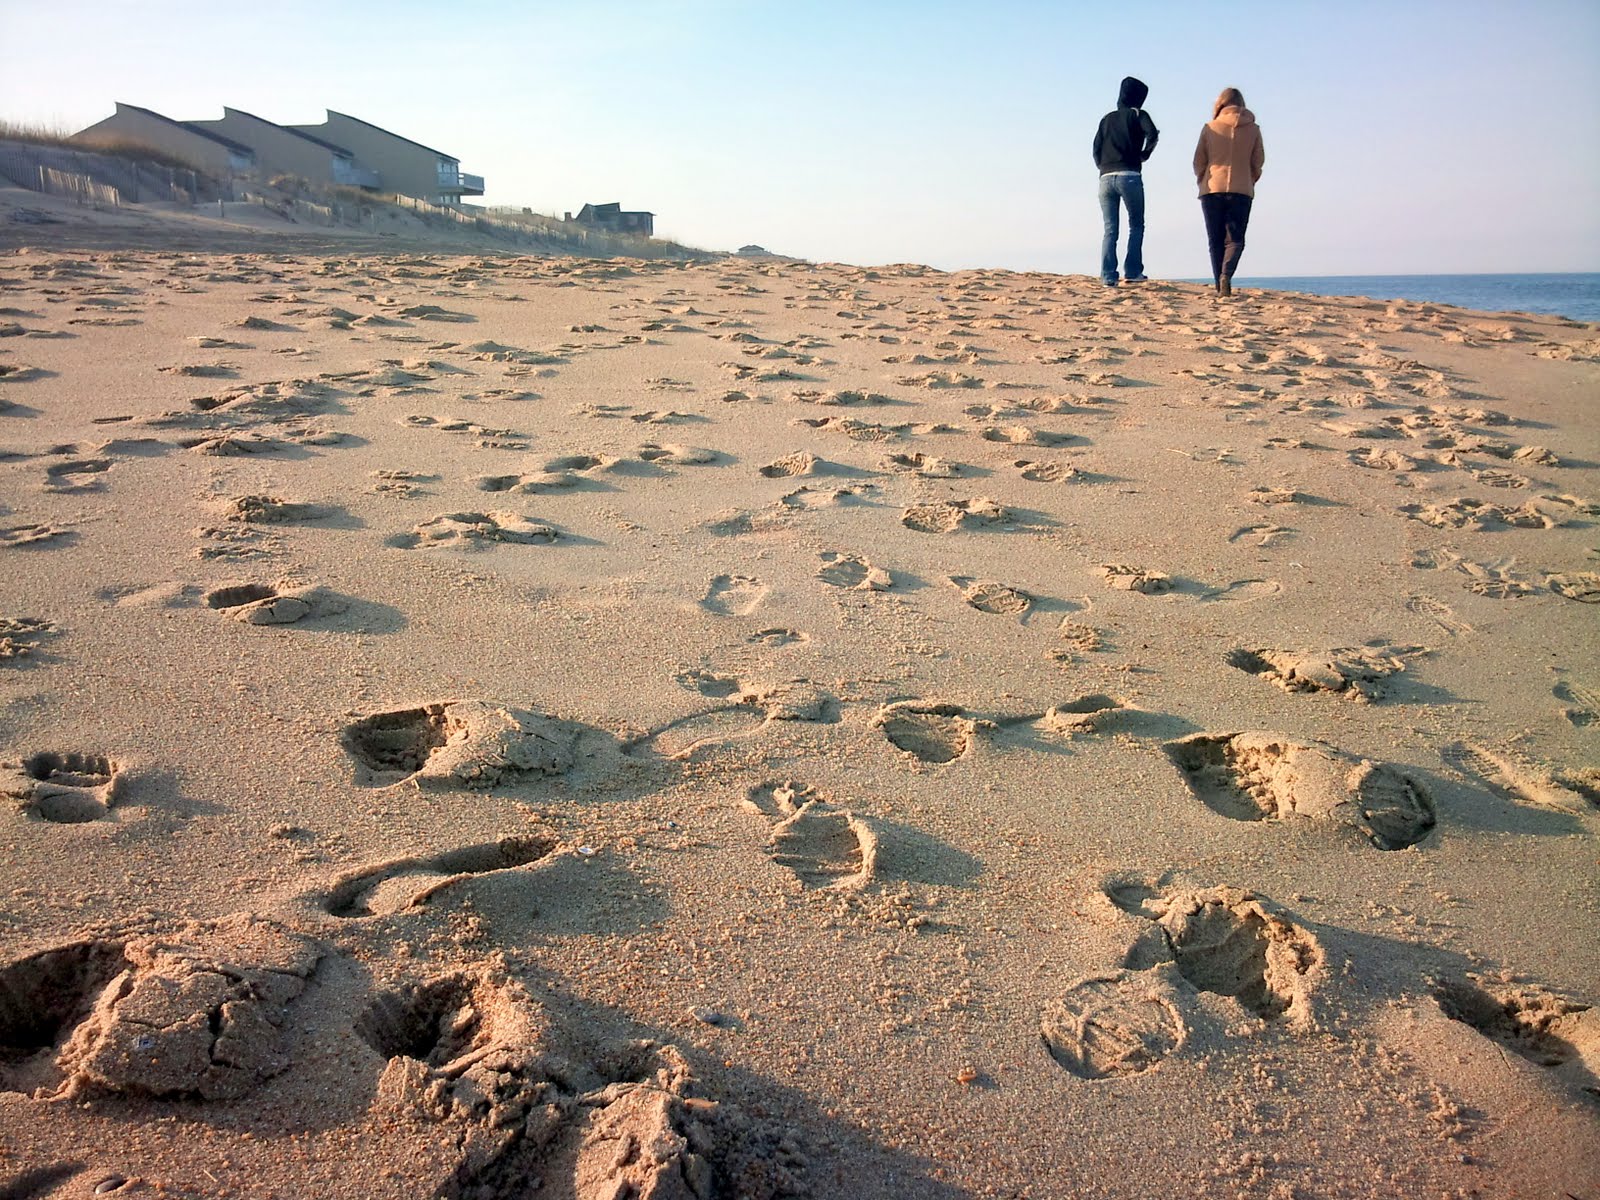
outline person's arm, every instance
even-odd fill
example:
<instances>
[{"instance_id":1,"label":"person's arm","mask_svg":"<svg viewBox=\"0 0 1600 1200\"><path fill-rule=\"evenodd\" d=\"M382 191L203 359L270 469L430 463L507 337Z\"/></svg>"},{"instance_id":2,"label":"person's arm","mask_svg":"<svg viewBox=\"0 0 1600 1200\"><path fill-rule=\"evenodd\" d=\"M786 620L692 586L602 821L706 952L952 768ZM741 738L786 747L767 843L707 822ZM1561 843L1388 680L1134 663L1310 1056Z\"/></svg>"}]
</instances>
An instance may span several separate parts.
<instances>
[{"instance_id":1,"label":"person's arm","mask_svg":"<svg viewBox=\"0 0 1600 1200\"><path fill-rule=\"evenodd\" d=\"M1206 137L1206 127L1202 126L1193 159L1193 167L1198 184L1204 184L1208 166L1208 161Z\"/></svg>"},{"instance_id":2,"label":"person's arm","mask_svg":"<svg viewBox=\"0 0 1600 1200\"><path fill-rule=\"evenodd\" d=\"M1096 166L1100 165L1105 133L1105 123L1103 119L1097 129L1093 142L1093 156Z\"/></svg>"},{"instance_id":3,"label":"person's arm","mask_svg":"<svg viewBox=\"0 0 1600 1200\"><path fill-rule=\"evenodd\" d=\"M1256 140L1251 153L1250 166L1252 182L1259 180L1264 163L1264 145L1258 128Z\"/></svg>"},{"instance_id":4,"label":"person's arm","mask_svg":"<svg viewBox=\"0 0 1600 1200\"><path fill-rule=\"evenodd\" d=\"M1159 135L1159 131L1147 113L1140 111L1140 125L1144 138L1144 144L1141 155L1141 161L1147 161L1155 149Z\"/></svg>"}]
</instances>

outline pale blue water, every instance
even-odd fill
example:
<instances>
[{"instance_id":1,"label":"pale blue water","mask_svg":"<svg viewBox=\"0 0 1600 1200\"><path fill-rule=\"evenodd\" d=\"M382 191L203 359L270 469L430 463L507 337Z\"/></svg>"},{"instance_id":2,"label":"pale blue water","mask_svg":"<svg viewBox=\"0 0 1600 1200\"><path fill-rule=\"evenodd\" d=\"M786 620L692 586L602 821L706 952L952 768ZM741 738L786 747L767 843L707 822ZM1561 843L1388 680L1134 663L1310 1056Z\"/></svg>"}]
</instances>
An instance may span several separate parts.
<instances>
[{"instance_id":1,"label":"pale blue water","mask_svg":"<svg viewBox=\"0 0 1600 1200\"><path fill-rule=\"evenodd\" d=\"M1248 277L1242 273L1234 280L1239 287L1283 290L1333 296L1362 296L1380 300L1403 300L1451 305L1488 312L1526 312L1558 315L1586 322L1600 322L1600 273L1564 273L1560 274L1498 274L1301 277Z\"/></svg>"}]
</instances>

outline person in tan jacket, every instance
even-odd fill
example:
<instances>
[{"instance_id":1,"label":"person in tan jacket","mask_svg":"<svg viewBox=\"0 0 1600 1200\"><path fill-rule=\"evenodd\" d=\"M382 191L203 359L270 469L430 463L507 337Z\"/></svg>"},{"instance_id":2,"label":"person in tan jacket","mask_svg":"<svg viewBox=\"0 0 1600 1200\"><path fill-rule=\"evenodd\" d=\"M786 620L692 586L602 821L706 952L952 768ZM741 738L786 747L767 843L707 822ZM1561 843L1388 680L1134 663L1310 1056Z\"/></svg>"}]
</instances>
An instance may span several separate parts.
<instances>
[{"instance_id":1,"label":"person in tan jacket","mask_svg":"<svg viewBox=\"0 0 1600 1200\"><path fill-rule=\"evenodd\" d=\"M1264 155L1261 133L1238 88L1226 88L1216 100L1212 120L1202 127L1193 162L1206 227L1217 295L1231 296L1231 281L1241 257L1254 194L1254 186L1263 171Z\"/></svg>"}]
</instances>

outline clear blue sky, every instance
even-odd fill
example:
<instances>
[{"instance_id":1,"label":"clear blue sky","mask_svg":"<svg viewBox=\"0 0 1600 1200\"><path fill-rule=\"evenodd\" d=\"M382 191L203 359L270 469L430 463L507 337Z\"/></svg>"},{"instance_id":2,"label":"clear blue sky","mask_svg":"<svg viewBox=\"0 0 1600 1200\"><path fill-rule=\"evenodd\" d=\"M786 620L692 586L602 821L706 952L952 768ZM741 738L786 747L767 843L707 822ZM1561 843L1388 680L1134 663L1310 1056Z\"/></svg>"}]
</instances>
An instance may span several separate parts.
<instances>
[{"instance_id":1,"label":"clear blue sky","mask_svg":"<svg viewBox=\"0 0 1600 1200\"><path fill-rule=\"evenodd\" d=\"M1189 158L1219 89L1241 87L1262 126L1267 153L1243 273L1260 275L1600 270L1600 5L1593 0L1353 0L1337 3L1073 3L1026 0L645 0L492 2L488 0L285 0L249 6L211 0L0 0L0 118L79 128L107 116L118 99L183 119L219 117L224 103L285 123L319 122L325 107L352 113L460 157L463 169L487 177L487 202L558 212L609 200L657 212L657 232L714 249L750 243L815 259L1094 272L1100 231L1089 142L1124 73L1145 79L1162 140L1146 171L1150 207L1145 259L1151 275L1188 278L1209 273Z\"/></svg>"}]
</instances>

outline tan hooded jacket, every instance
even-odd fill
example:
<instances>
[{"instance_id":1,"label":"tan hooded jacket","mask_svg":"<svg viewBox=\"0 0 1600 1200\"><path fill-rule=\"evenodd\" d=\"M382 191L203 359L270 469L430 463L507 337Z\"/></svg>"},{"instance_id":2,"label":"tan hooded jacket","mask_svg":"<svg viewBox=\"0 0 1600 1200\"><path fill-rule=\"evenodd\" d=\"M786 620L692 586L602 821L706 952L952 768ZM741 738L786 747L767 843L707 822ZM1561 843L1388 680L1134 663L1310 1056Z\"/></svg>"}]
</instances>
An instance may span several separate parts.
<instances>
[{"instance_id":1,"label":"tan hooded jacket","mask_svg":"<svg viewBox=\"0 0 1600 1200\"><path fill-rule=\"evenodd\" d=\"M1253 196L1255 182L1262 173L1264 153L1260 131L1250 110L1237 106L1228 106L1202 128L1193 163L1201 196L1214 193L1231 193Z\"/></svg>"}]
</instances>

